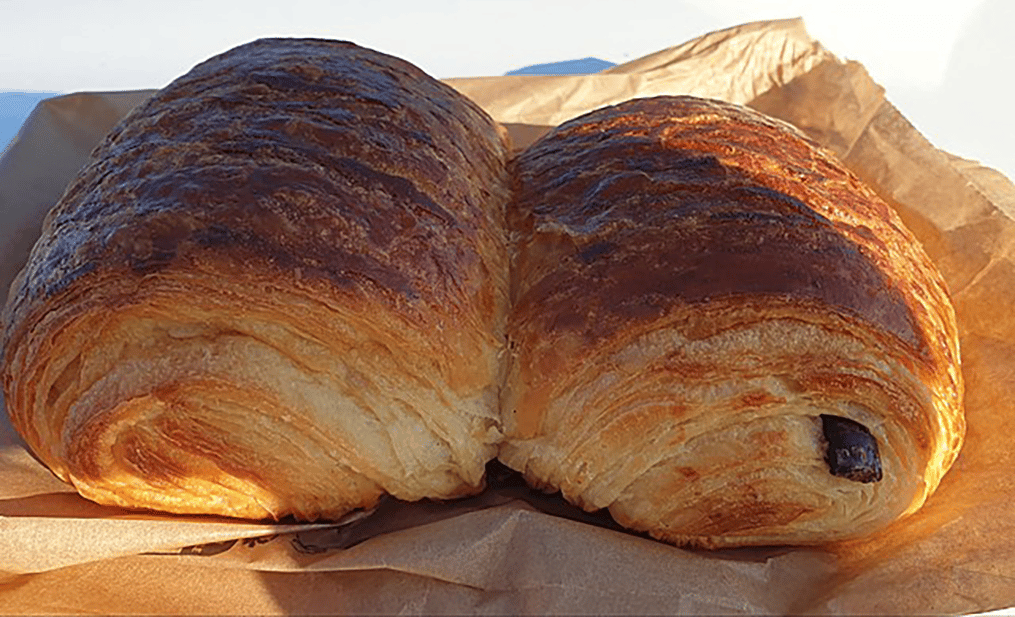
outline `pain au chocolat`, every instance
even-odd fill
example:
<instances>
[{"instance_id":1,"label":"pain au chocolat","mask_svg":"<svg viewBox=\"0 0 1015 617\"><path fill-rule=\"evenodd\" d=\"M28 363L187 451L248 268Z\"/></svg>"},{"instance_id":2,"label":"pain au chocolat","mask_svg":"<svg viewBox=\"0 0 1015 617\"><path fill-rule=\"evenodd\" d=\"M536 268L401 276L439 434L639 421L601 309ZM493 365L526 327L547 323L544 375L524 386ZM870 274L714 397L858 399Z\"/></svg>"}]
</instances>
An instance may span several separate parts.
<instances>
[{"instance_id":1,"label":"pain au chocolat","mask_svg":"<svg viewBox=\"0 0 1015 617\"><path fill-rule=\"evenodd\" d=\"M514 163L515 201L509 212L514 238L509 370L503 394L505 440L499 458L541 489L556 491L586 510L607 508L620 524L669 542L709 547L817 543L868 535L920 507L955 459L964 434L957 328L943 279L896 214L831 155L791 127L743 107L688 97L659 97L603 108L566 123L523 152Z\"/></svg>"},{"instance_id":2,"label":"pain au chocolat","mask_svg":"<svg viewBox=\"0 0 1015 617\"><path fill-rule=\"evenodd\" d=\"M505 142L500 128L472 102L404 61L339 41L268 38L238 47L197 66L136 109L104 140L48 217L28 263L12 287L5 313L3 379L9 416L39 459L87 498L103 503L168 511L262 518L324 519L373 504L385 493L407 500L454 497L482 490L484 465L494 457L500 436L497 396L506 304L508 266L503 220L508 194Z\"/></svg>"},{"instance_id":3,"label":"pain au chocolat","mask_svg":"<svg viewBox=\"0 0 1015 617\"><path fill-rule=\"evenodd\" d=\"M510 163L502 130L472 102L401 60L339 41L266 38L214 57L160 91L114 129L47 218L41 237L7 299L1 368L8 414L38 458L86 497L102 503L164 511L260 518L333 519L389 494L405 500L453 498L481 491L485 464L496 455L541 489L555 491L586 510L608 509L620 524L666 541L707 547L818 543L867 535L919 508L957 456L964 430L956 321L941 277L894 212L827 153L791 127L739 106L684 96L637 100L590 113L557 128Z\"/></svg>"}]
</instances>

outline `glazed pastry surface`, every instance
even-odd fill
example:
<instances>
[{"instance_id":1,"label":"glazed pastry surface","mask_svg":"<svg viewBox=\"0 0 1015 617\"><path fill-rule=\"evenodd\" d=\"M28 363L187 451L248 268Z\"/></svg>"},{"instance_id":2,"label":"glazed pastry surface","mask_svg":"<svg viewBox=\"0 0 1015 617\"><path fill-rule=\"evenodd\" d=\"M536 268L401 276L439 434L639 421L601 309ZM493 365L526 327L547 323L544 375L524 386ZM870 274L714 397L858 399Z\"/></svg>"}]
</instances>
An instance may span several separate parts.
<instances>
[{"instance_id":1,"label":"glazed pastry surface","mask_svg":"<svg viewBox=\"0 0 1015 617\"><path fill-rule=\"evenodd\" d=\"M866 535L919 508L957 456L964 432L957 329L943 279L894 212L828 153L789 126L743 107L689 97L661 97L633 101L595 111L562 125L523 152L514 163L515 200L508 212L514 248L509 371L502 397L506 438L499 457L534 485L563 495L586 510L607 508L621 524L669 542L709 547L822 542Z\"/></svg>"},{"instance_id":2,"label":"glazed pastry surface","mask_svg":"<svg viewBox=\"0 0 1015 617\"><path fill-rule=\"evenodd\" d=\"M29 262L11 289L5 316L3 381L11 419L40 459L84 496L102 503L175 512L313 520L371 506L385 493L407 500L454 497L482 490L485 463L494 457L500 436L497 401L508 272L503 216L508 197L505 144L499 127L471 101L402 60L342 42L307 39L264 39L231 50L200 64L139 107L109 135L48 217Z\"/></svg>"}]
</instances>

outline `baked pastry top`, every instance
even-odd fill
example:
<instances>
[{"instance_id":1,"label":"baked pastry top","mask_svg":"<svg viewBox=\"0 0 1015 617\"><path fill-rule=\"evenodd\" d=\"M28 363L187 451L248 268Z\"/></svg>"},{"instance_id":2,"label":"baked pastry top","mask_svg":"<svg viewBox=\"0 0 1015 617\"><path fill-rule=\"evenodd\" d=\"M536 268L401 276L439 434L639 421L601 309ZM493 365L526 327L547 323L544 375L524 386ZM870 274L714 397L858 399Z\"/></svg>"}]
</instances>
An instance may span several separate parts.
<instances>
[{"instance_id":1,"label":"baked pastry top","mask_svg":"<svg viewBox=\"0 0 1015 617\"><path fill-rule=\"evenodd\" d=\"M458 496L481 490L485 463L494 457L500 436L497 397L507 286L507 260L503 215L508 196L505 164L507 148L501 129L469 99L399 59L343 42L311 39L264 39L236 48L200 64L133 111L104 141L49 215L28 263L13 285L5 314L3 381L11 420L41 460L86 497L104 503L176 512L313 519L372 505L385 492L407 500Z\"/></svg>"},{"instance_id":2,"label":"baked pastry top","mask_svg":"<svg viewBox=\"0 0 1015 617\"><path fill-rule=\"evenodd\" d=\"M522 153L514 163L515 199L509 213L514 245L509 373L502 397L506 438L499 458L541 488L558 491L588 511L606 507L620 523L674 543L709 546L821 542L867 534L920 507L956 457L964 432L958 340L953 311L941 276L894 212L832 156L791 127L741 106L690 97L657 97L604 108L563 124Z\"/></svg>"}]
</instances>

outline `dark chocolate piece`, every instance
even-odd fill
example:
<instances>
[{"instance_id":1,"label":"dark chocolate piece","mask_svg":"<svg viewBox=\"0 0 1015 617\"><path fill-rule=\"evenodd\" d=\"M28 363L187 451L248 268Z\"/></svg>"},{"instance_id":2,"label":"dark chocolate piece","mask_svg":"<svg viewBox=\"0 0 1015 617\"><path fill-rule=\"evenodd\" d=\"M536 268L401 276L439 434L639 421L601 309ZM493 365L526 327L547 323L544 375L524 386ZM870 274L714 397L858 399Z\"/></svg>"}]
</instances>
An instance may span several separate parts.
<instances>
[{"instance_id":1,"label":"dark chocolate piece","mask_svg":"<svg viewBox=\"0 0 1015 617\"><path fill-rule=\"evenodd\" d=\"M827 415L821 415L824 436L827 443L826 459L831 474L855 481L866 483L880 481L882 477L882 470L877 441L867 428L858 422L842 417Z\"/></svg>"}]
</instances>

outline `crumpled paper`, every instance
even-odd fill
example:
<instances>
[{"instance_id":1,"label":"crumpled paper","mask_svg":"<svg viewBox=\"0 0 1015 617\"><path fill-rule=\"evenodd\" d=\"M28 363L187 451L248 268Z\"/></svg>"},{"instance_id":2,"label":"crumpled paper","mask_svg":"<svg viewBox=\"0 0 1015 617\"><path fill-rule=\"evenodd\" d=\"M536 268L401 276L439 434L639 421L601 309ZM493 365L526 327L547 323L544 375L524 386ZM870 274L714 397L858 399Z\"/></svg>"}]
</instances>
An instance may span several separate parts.
<instances>
[{"instance_id":1,"label":"crumpled paper","mask_svg":"<svg viewBox=\"0 0 1015 617\"><path fill-rule=\"evenodd\" d=\"M963 614L1015 606L1015 512L1009 506L1015 483L1008 470L1015 460L1008 436L1015 434L1015 240L1015 185L997 172L938 150L917 132L858 63L841 61L808 35L800 19L752 23L710 34L591 76L520 76L447 80L506 125L518 150L555 125L595 108L640 96L689 93L745 104L793 123L830 149L897 210L941 269L953 295L959 322L966 387L967 440L959 459L922 510L869 539L816 548L778 547L712 551L678 549L620 529L606 516L579 512L556 497L534 493L504 471L486 494L451 503L385 501L375 510L333 524L276 525L207 518L142 514L86 502L37 463L0 413L0 571L0 609L9 613L213 613L732 614L740 613L889 614ZM100 137L151 91L74 94L42 102L0 161L0 283L5 289L25 259L44 216Z\"/></svg>"}]
</instances>

